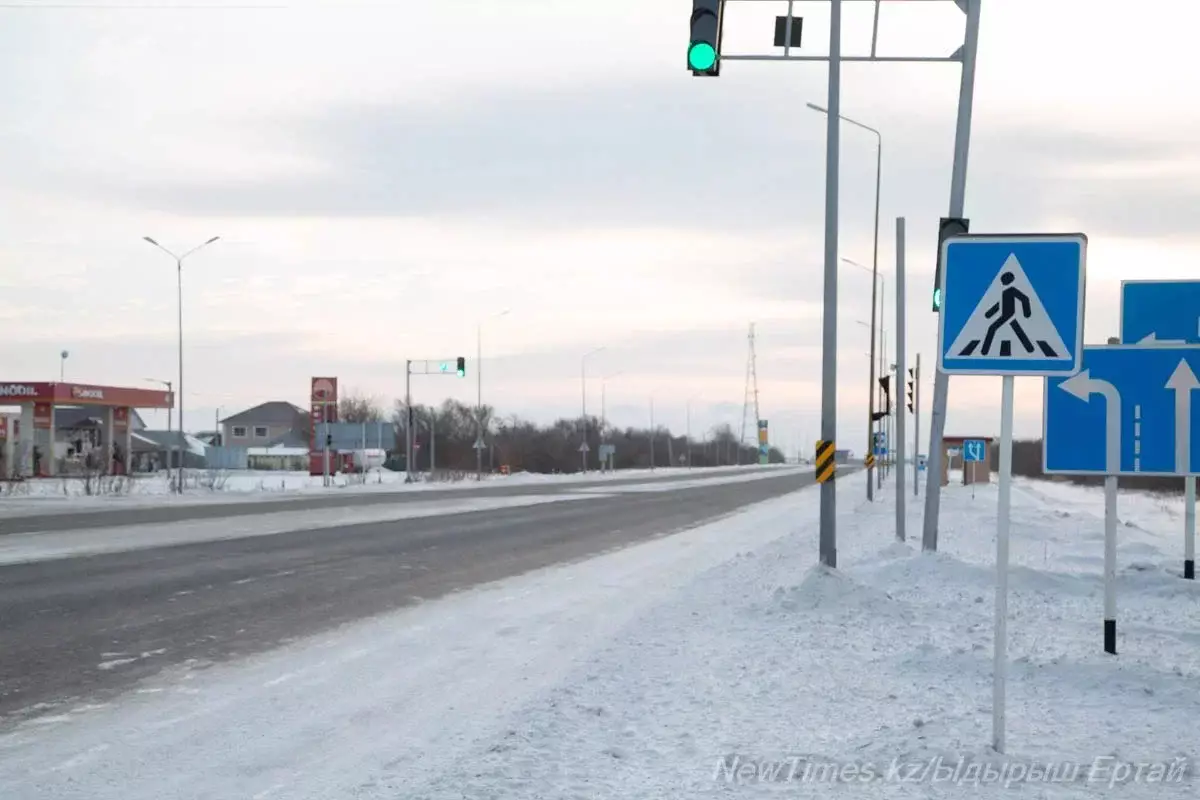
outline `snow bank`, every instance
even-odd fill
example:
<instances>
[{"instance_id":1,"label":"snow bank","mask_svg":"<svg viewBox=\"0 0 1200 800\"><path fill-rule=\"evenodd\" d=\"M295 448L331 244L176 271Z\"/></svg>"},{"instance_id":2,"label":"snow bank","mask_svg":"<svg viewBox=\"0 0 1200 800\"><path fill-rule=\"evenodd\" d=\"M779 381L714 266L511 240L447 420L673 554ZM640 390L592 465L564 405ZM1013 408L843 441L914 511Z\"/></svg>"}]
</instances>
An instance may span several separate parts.
<instances>
[{"instance_id":1,"label":"snow bank","mask_svg":"<svg viewBox=\"0 0 1200 800\"><path fill-rule=\"evenodd\" d=\"M1102 653L1101 600L1102 529L1099 492L1021 483L1014 494L1008 756L989 752L995 487L948 487L943 500L942 553L929 557L892 542L891 490L873 507L861 502L861 478L839 486L839 571L816 568L817 493L807 490L708 526L576 564L517 578L347 628L246 662L163 675L109 708L82 709L25 723L0 740L0 792L3 796L139 800L164 797L353 800L402 797L459 798L991 797L1090 798L1109 795L1134 798L1195 797L1196 720L1200 711L1200 589L1172 575L1179 545L1175 522L1152 501L1127 494L1120 557L1120 657ZM911 504L910 531L919 532L919 503Z\"/></svg>"}]
</instances>

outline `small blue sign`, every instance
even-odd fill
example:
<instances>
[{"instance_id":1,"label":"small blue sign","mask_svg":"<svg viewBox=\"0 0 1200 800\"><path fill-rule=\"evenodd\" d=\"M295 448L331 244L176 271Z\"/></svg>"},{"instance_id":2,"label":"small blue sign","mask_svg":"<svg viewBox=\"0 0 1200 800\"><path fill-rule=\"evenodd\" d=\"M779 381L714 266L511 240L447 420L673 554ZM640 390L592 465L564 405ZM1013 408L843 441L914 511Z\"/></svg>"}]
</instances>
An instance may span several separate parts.
<instances>
[{"instance_id":1,"label":"small blue sign","mask_svg":"<svg viewBox=\"0 0 1200 800\"><path fill-rule=\"evenodd\" d=\"M1200 281L1135 280L1121 282L1121 341L1126 344L1151 343L1158 342L1200 344Z\"/></svg>"},{"instance_id":2,"label":"small blue sign","mask_svg":"<svg viewBox=\"0 0 1200 800\"><path fill-rule=\"evenodd\" d=\"M1200 354L1200 346L1176 345L1111 345L1084 348L1083 369L1072 377L1046 379L1044 400L1043 461L1045 473L1074 474L1170 476L1200 474Z\"/></svg>"},{"instance_id":3,"label":"small blue sign","mask_svg":"<svg viewBox=\"0 0 1200 800\"><path fill-rule=\"evenodd\" d=\"M759 445L759 454L763 456L769 455L769 445L765 444Z\"/></svg>"},{"instance_id":4,"label":"small blue sign","mask_svg":"<svg viewBox=\"0 0 1200 800\"><path fill-rule=\"evenodd\" d=\"M962 447L963 458L965 462L982 462L985 460L986 444L985 440L964 440Z\"/></svg>"},{"instance_id":5,"label":"small blue sign","mask_svg":"<svg viewBox=\"0 0 1200 800\"><path fill-rule=\"evenodd\" d=\"M1087 238L1083 234L1027 235L975 235L950 237L943 244L942 300L939 335L939 369L949 374L1002 375L1069 375L1078 372L1082 349Z\"/></svg>"}]
</instances>

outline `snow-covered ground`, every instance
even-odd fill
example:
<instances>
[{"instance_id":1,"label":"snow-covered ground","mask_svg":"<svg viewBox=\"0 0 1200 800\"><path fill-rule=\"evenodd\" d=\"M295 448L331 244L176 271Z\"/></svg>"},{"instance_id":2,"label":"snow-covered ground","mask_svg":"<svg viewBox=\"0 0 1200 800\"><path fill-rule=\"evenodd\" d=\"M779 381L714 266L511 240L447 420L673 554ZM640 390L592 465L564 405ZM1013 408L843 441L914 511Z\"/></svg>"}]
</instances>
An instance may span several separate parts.
<instances>
[{"instance_id":1,"label":"snow-covered ground","mask_svg":"<svg viewBox=\"0 0 1200 800\"><path fill-rule=\"evenodd\" d=\"M860 476L839 484L839 571L816 569L818 493L809 489L707 526L567 566L544 570L353 625L237 664L190 666L160 675L118 701L32 720L0 737L0 797L108 800L271 798L330 800L509 798L939 797L1124 798L1195 797L1200 689L1200 588L1179 578L1181 501L1126 494L1121 499L1119 657L1101 652L1102 503L1098 490L1020 481L1014 491L1007 757L989 752L995 486L951 487L944 493L941 553L930 557L893 542L892 490L874 506L864 504ZM910 503L910 536L919 537L919 503Z\"/></svg>"},{"instance_id":2,"label":"snow-covered ground","mask_svg":"<svg viewBox=\"0 0 1200 800\"><path fill-rule=\"evenodd\" d=\"M411 484L404 484L405 473L376 469L366 476L338 475L331 477L332 485L326 487L322 476L311 476L306 472L263 471L246 470L217 472L193 471L187 473L187 492L182 496L171 494L166 473L125 478L92 479L92 495L83 478L47 478L0 485L0 517L45 513L82 512L105 508L273 501L324 493L442 491L473 489L479 486L472 473L459 480L423 481ZM634 479L648 481L690 474L698 476L769 475L781 470L812 470L808 467L791 465L696 468L668 468L561 474L520 473L508 476L496 474L484 477L488 482L509 485L538 485L551 483L600 482Z\"/></svg>"}]
</instances>

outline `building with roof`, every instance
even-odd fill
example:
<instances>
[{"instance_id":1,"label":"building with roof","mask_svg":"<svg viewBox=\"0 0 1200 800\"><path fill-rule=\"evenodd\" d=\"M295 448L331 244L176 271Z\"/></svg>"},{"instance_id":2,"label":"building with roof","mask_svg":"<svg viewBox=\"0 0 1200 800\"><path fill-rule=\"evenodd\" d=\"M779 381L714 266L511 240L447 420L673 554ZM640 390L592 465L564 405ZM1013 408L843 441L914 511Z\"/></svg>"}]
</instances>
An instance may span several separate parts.
<instances>
[{"instance_id":1,"label":"building with roof","mask_svg":"<svg viewBox=\"0 0 1200 800\"><path fill-rule=\"evenodd\" d=\"M264 448L282 444L291 447L307 447L309 438L309 412L287 401L269 401L220 420L222 446L229 447Z\"/></svg>"}]
</instances>

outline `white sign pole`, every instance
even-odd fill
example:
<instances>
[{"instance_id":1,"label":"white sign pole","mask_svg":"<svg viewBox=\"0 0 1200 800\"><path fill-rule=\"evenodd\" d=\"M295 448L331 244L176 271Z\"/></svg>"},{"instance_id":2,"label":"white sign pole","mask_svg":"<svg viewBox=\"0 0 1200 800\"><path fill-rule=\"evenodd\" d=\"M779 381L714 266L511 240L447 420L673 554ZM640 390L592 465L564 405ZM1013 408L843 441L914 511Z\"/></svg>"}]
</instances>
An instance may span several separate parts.
<instances>
[{"instance_id":1,"label":"white sign pole","mask_svg":"<svg viewBox=\"0 0 1200 800\"><path fill-rule=\"evenodd\" d=\"M1117 500L1118 478L1114 475L1110 475L1105 478L1105 539L1104 562L1104 649L1106 653L1116 654L1116 571L1117 549Z\"/></svg>"},{"instance_id":2,"label":"white sign pole","mask_svg":"<svg viewBox=\"0 0 1200 800\"><path fill-rule=\"evenodd\" d=\"M1186 487L1185 494L1185 547L1184 578L1194 581L1195 575L1196 484L1196 479L1191 476L1185 476L1185 483Z\"/></svg>"},{"instance_id":3,"label":"white sign pole","mask_svg":"<svg viewBox=\"0 0 1200 800\"><path fill-rule=\"evenodd\" d=\"M1013 412L1014 400L1014 376L1003 376L1002 397L1001 437L999 460L999 500L998 504L996 574L994 653L993 718L993 748L998 753L1005 753L1005 699L1007 659L1007 600L1009 557Z\"/></svg>"}]
</instances>

